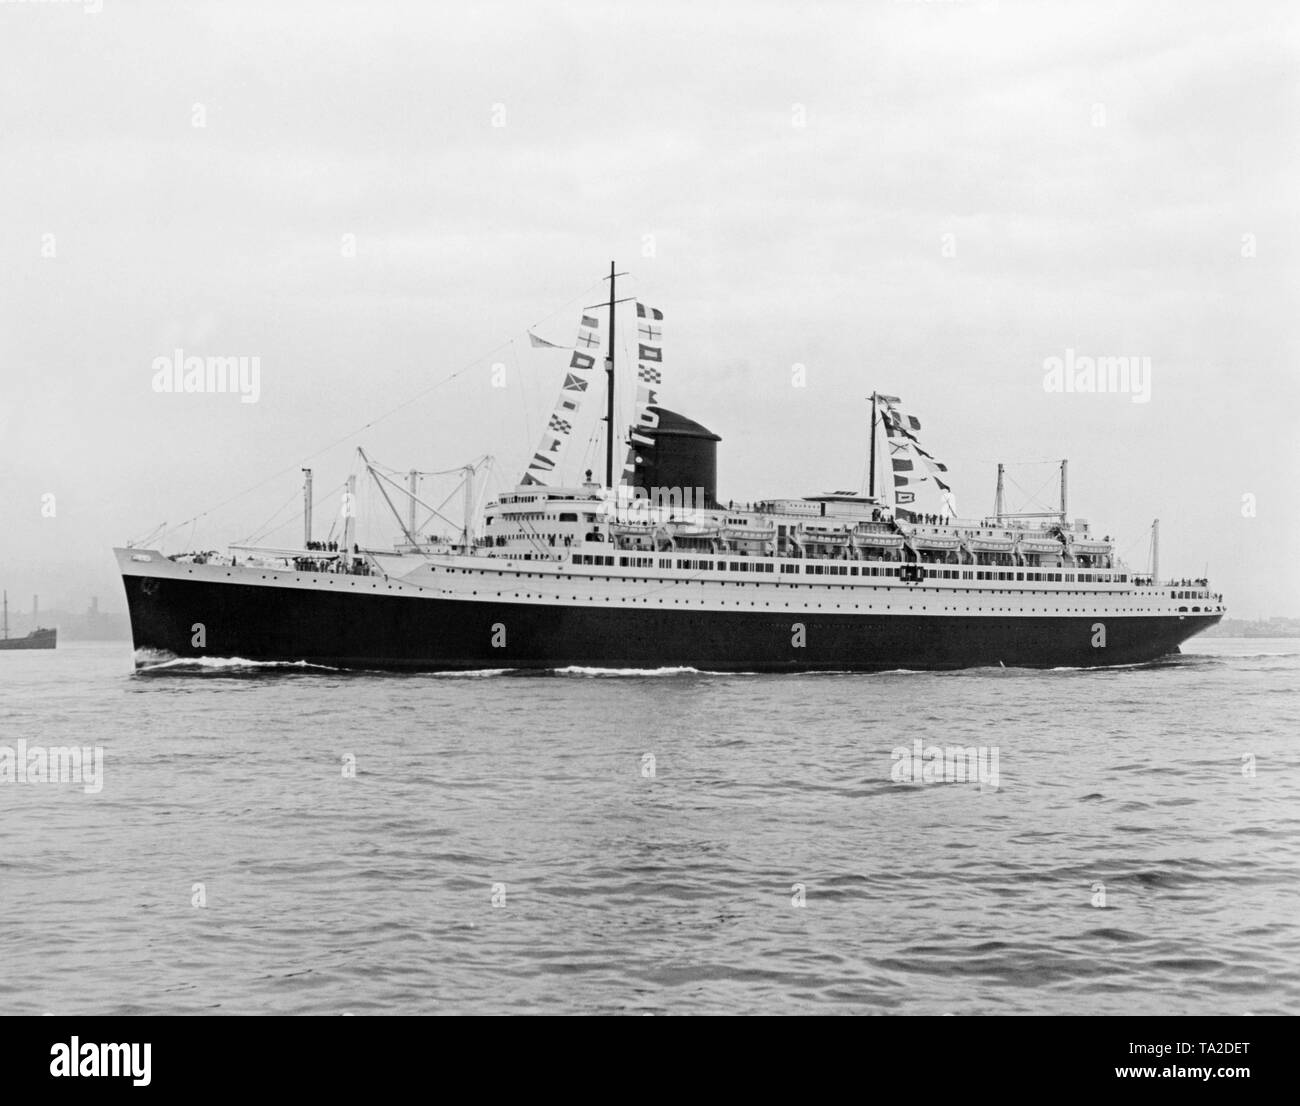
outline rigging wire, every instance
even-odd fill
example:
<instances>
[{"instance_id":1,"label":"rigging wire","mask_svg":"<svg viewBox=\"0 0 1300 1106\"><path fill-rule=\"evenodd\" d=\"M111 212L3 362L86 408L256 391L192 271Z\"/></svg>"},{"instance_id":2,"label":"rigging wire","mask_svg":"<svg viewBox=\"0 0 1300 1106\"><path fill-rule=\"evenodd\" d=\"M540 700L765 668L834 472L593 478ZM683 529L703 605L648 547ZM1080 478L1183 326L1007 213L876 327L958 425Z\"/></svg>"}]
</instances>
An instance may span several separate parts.
<instances>
[{"instance_id":1,"label":"rigging wire","mask_svg":"<svg viewBox=\"0 0 1300 1106\"><path fill-rule=\"evenodd\" d=\"M267 529L278 514L287 508L294 499L298 497L296 490L282 503L272 513L262 524L254 529L244 540L244 544L254 544L262 539L262 531ZM277 527L267 532L274 533L281 527ZM291 519L280 525L286 525L295 519ZM301 512L295 517L301 517Z\"/></svg>"},{"instance_id":2,"label":"rigging wire","mask_svg":"<svg viewBox=\"0 0 1300 1106\"><path fill-rule=\"evenodd\" d=\"M305 513L300 510L294 515L268 530L269 524L279 512L291 501L297 498L300 493L295 491L283 505L262 525L240 543L250 545L259 544L272 534L278 533L286 527L303 519ZM314 514L317 506L342 493L346 486L346 481L343 482L314 495L312 505Z\"/></svg>"},{"instance_id":3,"label":"rigging wire","mask_svg":"<svg viewBox=\"0 0 1300 1106\"><path fill-rule=\"evenodd\" d=\"M1051 507L1043 501L1038 498L1039 493L1050 484L1051 478L1044 482L1034 493L1030 493L1012 477L1004 473L1005 478L1021 492L1029 501L1031 505L1039 507L1046 511L1051 511Z\"/></svg>"},{"instance_id":4,"label":"rigging wire","mask_svg":"<svg viewBox=\"0 0 1300 1106\"><path fill-rule=\"evenodd\" d=\"M315 459L426 397L433 392L477 367L513 342L512 338L499 343L470 362L357 428L339 437L326 446L304 457L297 463L276 471L242 491L164 531L159 540L181 528L221 509L301 466L303 462ZM597 281L533 324L529 329L533 329L567 309L575 302L588 298L591 291L603 282Z\"/></svg>"}]
</instances>

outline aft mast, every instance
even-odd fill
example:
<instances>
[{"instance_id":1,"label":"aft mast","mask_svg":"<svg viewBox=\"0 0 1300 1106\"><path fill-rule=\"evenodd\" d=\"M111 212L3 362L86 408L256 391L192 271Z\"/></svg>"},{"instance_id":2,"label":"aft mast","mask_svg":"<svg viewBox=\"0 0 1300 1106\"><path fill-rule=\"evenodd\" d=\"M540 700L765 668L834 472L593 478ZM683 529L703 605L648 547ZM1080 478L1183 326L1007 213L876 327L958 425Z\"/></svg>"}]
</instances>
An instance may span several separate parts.
<instances>
[{"instance_id":1,"label":"aft mast","mask_svg":"<svg viewBox=\"0 0 1300 1106\"><path fill-rule=\"evenodd\" d=\"M609 330L606 363L607 384L606 486L612 490L614 486L615 395L615 306L619 301L616 297L616 278L622 274L617 273L615 262L611 261L609 278L610 284L610 291L608 303L609 319Z\"/></svg>"},{"instance_id":2,"label":"aft mast","mask_svg":"<svg viewBox=\"0 0 1300 1106\"><path fill-rule=\"evenodd\" d=\"M615 294L616 279L615 264L612 260L610 265L609 326L606 364L607 384L606 487L613 489L613 472L615 409Z\"/></svg>"},{"instance_id":3,"label":"aft mast","mask_svg":"<svg viewBox=\"0 0 1300 1106\"><path fill-rule=\"evenodd\" d=\"M868 494L869 498L875 499L876 442L877 406L877 393L873 392L870 398L872 406L870 437L869 486Z\"/></svg>"}]
</instances>

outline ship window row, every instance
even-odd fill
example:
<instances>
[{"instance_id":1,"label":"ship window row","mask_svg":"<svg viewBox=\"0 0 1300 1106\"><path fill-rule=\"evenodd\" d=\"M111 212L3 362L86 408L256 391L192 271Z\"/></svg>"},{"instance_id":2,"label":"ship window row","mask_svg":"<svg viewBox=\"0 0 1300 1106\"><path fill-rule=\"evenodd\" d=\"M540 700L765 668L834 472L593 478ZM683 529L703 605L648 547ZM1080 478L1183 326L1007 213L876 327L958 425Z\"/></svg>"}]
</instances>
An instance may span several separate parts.
<instances>
[{"instance_id":1,"label":"ship window row","mask_svg":"<svg viewBox=\"0 0 1300 1106\"><path fill-rule=\"evenodd\" d=\"M543 502L547 500L554 501L573 501L579 497L572 494L562 494L553 493L545 495L535 494L507 494L500 496L498 502L503 505L509 504Z\"/></svg>"},{"instance_id":2,"label":"ship window row","mask_svg":"<svg viewBox=\"0 0 1300 1106\"><path fill-rule=\"evenodd\" d=\"M755 559L744 561L729 561L698 558L657 558L646 556L613 556L576 553L571 561L578 565L655 568L697 571L726 571L756 573L771 573L778 570L774 562ZM1129 580L1125 573L1075 573L943 568L926 564L924 579L971 580L992 582L1123 583ZM804 561L780 563L779 572L784 575L833 575L871 577L899 577L899 567ZM1210 597L1207 591L1178 591L1170 593L1173 599L1205 599ZM519 559L532 559L527 553Z\"/></svg>"},{"instance_id":3,"label":"ship window row","mask_svg":"<svg viewBox=\"0 0 1300 1106\"><path fill-rule=\"evenodd\" d=\"M1208 599L1212 597L1208 591L1183 591L1179 591L1171 592L1171 598L1178 599Z\"/></svg>"},{"instance_id":4,"label":"ship window row","mask_svg":"<svg viewBox=\"0 0 1300 1106\"><path fill-rule=\"evenodd\" d=\"M579 516L578 512L568 512L550 513L542 511L532 512L506 512L499 516L503 520L514 522L549 521L572 522L579 522ZM585 522L596 522L596 515L592 513L585 513ZM490 516L485 519L485 525L492 526L497 516Z\"/></svg>"}]
</instances>

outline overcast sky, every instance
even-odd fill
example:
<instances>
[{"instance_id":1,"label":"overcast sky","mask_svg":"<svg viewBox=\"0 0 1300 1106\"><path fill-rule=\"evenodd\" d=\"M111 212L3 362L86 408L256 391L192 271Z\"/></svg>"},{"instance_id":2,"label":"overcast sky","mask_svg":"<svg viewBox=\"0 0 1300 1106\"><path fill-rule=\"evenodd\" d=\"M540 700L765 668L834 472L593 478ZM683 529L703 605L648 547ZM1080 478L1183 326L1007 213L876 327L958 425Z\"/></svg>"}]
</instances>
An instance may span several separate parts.
<instances>
[{"instance_id":1,"label":"overcast sky","mask_svg":"<svg viewBox=\"0 0 1300 1106\"><path fill-rule=\"evenodd\" d=\"M1162 570L1221 583L1233 615L1300 614L1297 326L1297 40L1294 4L967 2L552 4L217 2L0 3L0 579L16 605L125 607L110 547L209 512L168 539L167 550L219 547L297 512L298 467L310 457L323 491L345 479L356 444L393 468L444 469L492 452L502 486L513 483L538 442L563 366L526 348L530 324L567 339L614 258L633 292L666 313L664 403L719 432L722 498L802 494L860 485L870 390L897 394L923 422L926 447L949 465L959 508L976 517L992 509L994 464L1070 457L1070 507L1144 567L1150 519L1162 518ZM260 398L155 393L153 360L180 347L189 355L259 357ZM1074 355L1150 357L1151 396L1046 392L1044 363ZM1012 506L1030 491L1055 499L1052 469L1013 466ZM463 368L461 375L355 436L347 435ZM506 388L492 388L492 363L506 364Z\"/></svg>"}]
</instances>

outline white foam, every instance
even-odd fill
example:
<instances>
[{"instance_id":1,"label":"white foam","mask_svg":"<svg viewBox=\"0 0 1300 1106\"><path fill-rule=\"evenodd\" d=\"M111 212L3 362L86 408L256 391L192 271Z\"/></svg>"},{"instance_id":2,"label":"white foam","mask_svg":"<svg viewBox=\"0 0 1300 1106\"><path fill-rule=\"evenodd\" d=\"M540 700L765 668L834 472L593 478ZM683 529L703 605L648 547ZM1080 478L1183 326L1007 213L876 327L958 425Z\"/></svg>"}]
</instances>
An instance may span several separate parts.
<instances>
[{"instance_id":1,"label":"white foam","mask_svg":"<svg viewBox=\"0 0 1300 1106\"><path fill-rule=\"evenodd\" d=\"M556 675L589 676L587 677L671 676L700 674L700 670L690 666L654 668L613 668L574 666L569 666L553 670Z\"/></svg>"},{"instance_id":2,"label":"white foam","mask_svg":"<svg viewBox=\"0 0 1300 1106\"><path fill-rule=\"evenodd\" d=\"M260 661L237 657L206 657L174 658L156 663L147 664L147 670L153 670L180 667L193 667L217 670L252 668L281 668L314 669L333 671L338 670L329 666L311 663L304 660L294 661Z\"/></svg>"}]
</instances>

